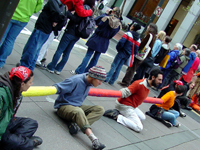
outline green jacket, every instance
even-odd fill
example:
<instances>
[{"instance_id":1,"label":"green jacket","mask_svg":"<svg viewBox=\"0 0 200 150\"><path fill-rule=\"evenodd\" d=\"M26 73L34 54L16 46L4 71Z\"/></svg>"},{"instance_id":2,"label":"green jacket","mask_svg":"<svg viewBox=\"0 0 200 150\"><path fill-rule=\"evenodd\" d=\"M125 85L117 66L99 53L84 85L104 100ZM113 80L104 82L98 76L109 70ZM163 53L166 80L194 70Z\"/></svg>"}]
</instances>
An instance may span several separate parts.
<instances>
[{"instance_id":1,"label":"green jacket","mask_svg":"<svg viewBox=\"0 0 200 150\"><path fill-rule=\"evenodd\" d=\"M32 14L35 13L39 12L39 9L40 11L43 5L43 0L20 0L14 13L12 19L15 20L22 22L28 22Z\"/></svg>"},{"instance_id":2,"label":"green jacket","mask_svg":"<svg viewBox=\"0 0 200 150\"><path fill-rule=\"evenodd\" d=\"M4 86L1 82L0 84L0 94L1 92L0 101L0 139L1 141L1 137L6 130L7 127L12 117L14 112L13 109L13 105L12 98L9 87L8 86Z\"/></svg>"}]
</instances>

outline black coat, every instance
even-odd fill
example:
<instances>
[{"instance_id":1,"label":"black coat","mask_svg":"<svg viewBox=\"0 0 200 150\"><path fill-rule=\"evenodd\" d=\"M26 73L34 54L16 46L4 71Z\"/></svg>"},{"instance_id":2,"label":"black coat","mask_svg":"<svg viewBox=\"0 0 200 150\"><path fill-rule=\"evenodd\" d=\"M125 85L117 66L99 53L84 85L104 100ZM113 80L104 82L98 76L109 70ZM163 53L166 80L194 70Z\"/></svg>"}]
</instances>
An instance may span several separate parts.
<instances>
[{"instance_id":1,"label":"black coat","mask_svg":"<svg viewBox=\"0 0 200 150\"><path fill-rule=\"evenodd\" d=\"M50 34L53 30L56 35L57 31L61 30L64 25L66 24L67 18L67 14L65 5L60 2L60 4L59 5L57 0L49 0L45 5L36 22L35 27L36 29L40 30L45 33L48 34ZM57 23L56 27L53 27L53 22L55 22Z\"/></svg>"},{"instance_id":2,"label":"black coat","mask_svg":"<svg viewBox=\"0 0 200 150\"><path fill-rule=\"evenodd\" d=\"M65 31L66 33L71 35L79 37L78 36L76 33L76 29L78 25L79 25L82 20L83 19L85 19L83 17L79 17L75 12L74 16L72 13L71 15L71 11L70 13L68 10L67 15L70 20L67 26Z\"/></svg>"}]
</instances>

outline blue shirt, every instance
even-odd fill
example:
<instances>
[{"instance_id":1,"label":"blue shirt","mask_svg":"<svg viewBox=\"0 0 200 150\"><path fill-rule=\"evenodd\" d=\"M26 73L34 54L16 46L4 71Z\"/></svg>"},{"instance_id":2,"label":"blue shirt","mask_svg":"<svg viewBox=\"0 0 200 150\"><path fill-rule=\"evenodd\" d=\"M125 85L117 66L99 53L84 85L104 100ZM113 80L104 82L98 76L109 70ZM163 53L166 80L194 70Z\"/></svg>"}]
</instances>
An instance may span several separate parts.
<instances>
[{"instance_id":1,"label":"blue shirt","mask_svg":"<svg viewBox=\"0 0 200 150\"><path fill-rule=\"evenodd\" d=\"M55 94L59 94L55 102L54 107L56 109L57 109L64 105L81 106L83 102L87 96L91 86L93 85L89 83L88 83L86 79L86 77L87 73L83 73L85 74L80 74L69 77L71 78L66 79L63 81L59 83L57 83L53 86L56 86L57 90L57 93Z\"/></svg>"},{"instance_id":2,"label":"blue shirt","mask_svg":"<svg viewBox=\"0 0 200 150\"><path fill-rule=\"evenodd\" d=\"M162 45L162 41L160 39L156 39L155 43L154 44L152 49L151 54L153 58L157 55L160 50Z\"/></svg>"}]
</instances>

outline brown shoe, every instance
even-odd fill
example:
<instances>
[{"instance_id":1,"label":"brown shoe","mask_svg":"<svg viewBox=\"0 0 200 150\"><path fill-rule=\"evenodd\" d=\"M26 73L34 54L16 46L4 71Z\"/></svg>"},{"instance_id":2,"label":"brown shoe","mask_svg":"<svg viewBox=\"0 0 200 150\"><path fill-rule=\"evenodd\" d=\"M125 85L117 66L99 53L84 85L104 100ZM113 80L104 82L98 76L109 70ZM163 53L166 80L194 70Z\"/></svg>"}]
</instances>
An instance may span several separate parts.
<instances>
[{"instance_id":1,"label":"brown shoe","mask_svg":"<svg viewBox=\"0 0 200 150\"><path fill-rule=\"evenodd\" d=\"M122 82L119 81L116 83L123 87L128 87L128 85Z\"/></svg>"}]
</instances>

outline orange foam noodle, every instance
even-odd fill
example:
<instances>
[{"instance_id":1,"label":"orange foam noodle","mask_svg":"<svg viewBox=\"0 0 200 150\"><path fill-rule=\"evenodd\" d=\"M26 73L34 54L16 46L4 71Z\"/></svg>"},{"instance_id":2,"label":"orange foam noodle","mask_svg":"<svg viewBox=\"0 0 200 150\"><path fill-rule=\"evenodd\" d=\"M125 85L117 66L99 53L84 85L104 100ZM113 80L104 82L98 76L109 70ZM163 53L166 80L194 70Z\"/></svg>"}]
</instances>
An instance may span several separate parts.
<instances>
[{"instance_id":1,"label":"orange foam noodle","mask_svg":"<svg viewBox=\"0 0 200 150\"><path fill-rule=\"evenodd\" d=\"M104 97L113 97L120 98L122 95L121 91L112 90L102 89L95 88L91 88L89 91L89 95L88 93L89 96ZM159 98L148 97L142 102L149 103L158 104L162 104L163 102L163 100Z\"/></svg>"},{"instance_id":2,"label":"orange foam noodle","mask_svg":"<svg viewBox=\"0 0 200 150\"><path fill-rule=\"evenodd\" d=\"M122 95L121 91L112 90L102 89L95 88L91 88L89 91L88 95L90 96L103 97L121 97Z\"/></svg>"},{"instance_id":3,"label":"orange foam noodle","mask_svg":"<svg viewBox=\"0 0 200 150\"><path fill-rule=\"evenodd\" d=\"M149 103L158 104L162 104L163 102L163 100L159 98L148 97L142 102Z\"/></svg>"}]
</instances>

